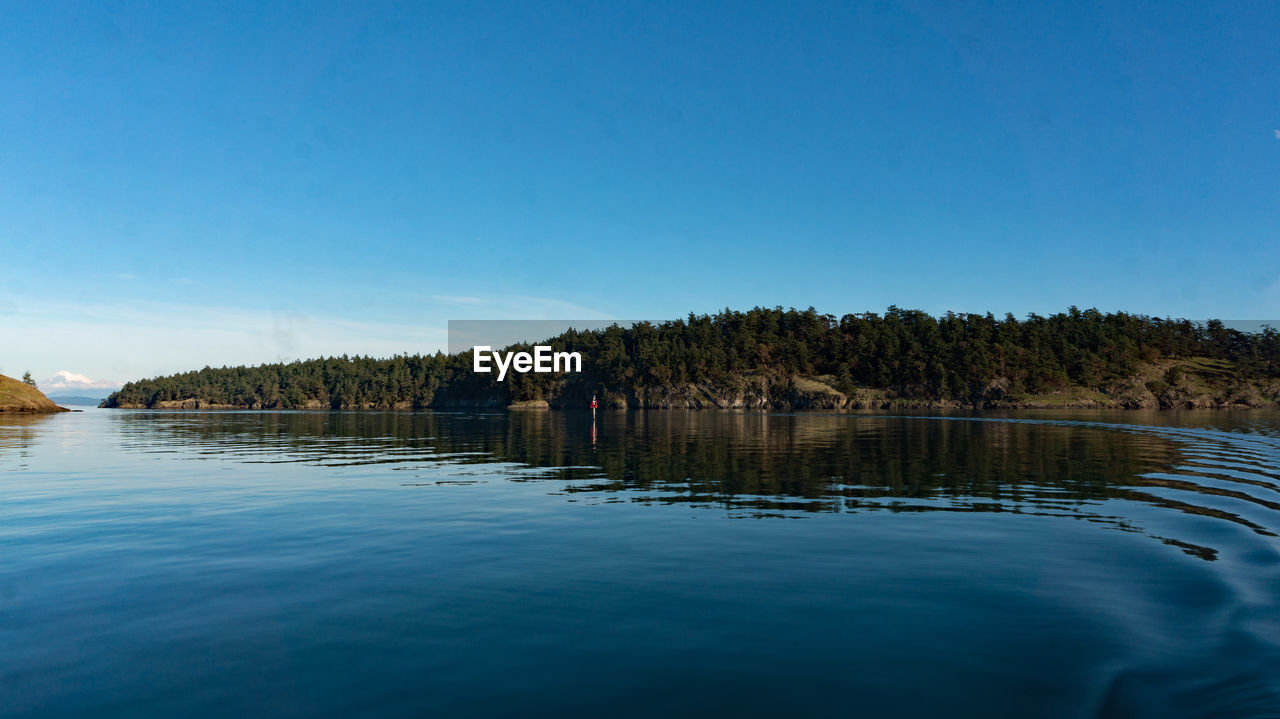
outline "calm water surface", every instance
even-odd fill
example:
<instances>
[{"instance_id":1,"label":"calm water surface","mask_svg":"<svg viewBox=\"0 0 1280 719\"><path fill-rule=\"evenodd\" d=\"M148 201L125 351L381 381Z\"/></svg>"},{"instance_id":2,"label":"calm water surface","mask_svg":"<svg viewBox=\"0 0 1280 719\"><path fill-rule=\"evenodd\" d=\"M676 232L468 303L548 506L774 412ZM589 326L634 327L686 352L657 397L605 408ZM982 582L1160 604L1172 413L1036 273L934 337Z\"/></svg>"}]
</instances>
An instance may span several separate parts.
<instances>
[{"instance_id":1,"label":"calm water surface","mask_svg":"<svg viewBox=\"0 0 1280 719\"><path fill-rule=\"evenodd\" d=\"M173 413L91 410L61 416L0 418L0 715L23 716L362 715L733 715L1277 717L1280 705L1280 415L1265 412L1020 414L977 418L664 412L586 413Z\"/></svg>"}]
</instances>

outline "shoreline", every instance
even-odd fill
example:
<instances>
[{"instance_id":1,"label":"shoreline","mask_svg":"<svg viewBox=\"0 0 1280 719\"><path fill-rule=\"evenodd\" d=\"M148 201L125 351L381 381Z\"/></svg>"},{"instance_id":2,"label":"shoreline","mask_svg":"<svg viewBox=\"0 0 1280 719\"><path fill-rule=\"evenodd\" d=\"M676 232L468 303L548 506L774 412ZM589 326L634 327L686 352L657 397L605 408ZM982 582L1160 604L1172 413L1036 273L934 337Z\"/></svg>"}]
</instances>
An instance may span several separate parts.
<instances>
[{"instance_id":1,"label":"shoreline","mask_svg":"<svg viewBox=\"0 0 1280 719\"><path fill-rule=\"evenodd\" d=\"M1224 403L1190 406L1137 406L1072 403L1056 404L1033 403L989 405L923 404L908 403L870 407L751 407L687 406L637 406L601 407L596 412L678 411L749 413L836 413L849 414L912 411L950 411L954 412L1088 410L1126 412L1176 412L1199 411L1280 410L1280 404L1252 404ZM392 412L403 413L484 410L511 412L589 412L590 407L567 407L548 404L536 405L524 402L504 406L484 403L466 404L454 403L442 406L408 407L379 406L343 407L298 407L294 408L200 404L196 406L163 406L123 405L111 407L94 407L94 409L136 411L209 412ZM59 411L72 411L61 407Z\"/></svg>"}]
</instances>

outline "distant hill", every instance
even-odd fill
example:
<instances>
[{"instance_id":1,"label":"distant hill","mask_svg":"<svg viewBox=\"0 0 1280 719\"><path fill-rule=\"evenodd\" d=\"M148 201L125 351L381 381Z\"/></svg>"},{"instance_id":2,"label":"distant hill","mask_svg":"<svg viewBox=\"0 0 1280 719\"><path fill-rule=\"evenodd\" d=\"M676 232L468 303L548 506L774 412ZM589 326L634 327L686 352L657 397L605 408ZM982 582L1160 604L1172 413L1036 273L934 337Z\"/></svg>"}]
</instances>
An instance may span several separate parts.
<instances>
[{"instance_id":1,"label":"distant hill","mask_svg":"<svg viewBox=\"0 0 1280 719\"><path fill-rule=\"evenodd\" d=\"M102 392L95 396L76 394L52 393L47 395L48 398L58 404L65 405L92 406L97 407L111 392Z\"/></svg>"},{"instance_id":2,"label":"distant hill","mask_svg":"<svg viewBox=\"0 0 1280 719\"><path fill-rule=\"evenodd\" d=\"M8 376L0 375L0 412L29 412L36 413L69 411L64 408L59 407L36 388Z\"/></svg>"},{"instance_id":3,"label":"distant hill","mask_svg":"<svg viewBox=\"0 0 1280 719\"><path fill-rule=\"evenodd\" d=\"M1269 327L1260 332L1239 332L1213 320L1206 323L1071 308L1065 313L1021 319L972 314L940 316L892 307L883 314L822 315L813 309L756 308L745 312L726 311L667 322L563 333L538 344L582 353L583 372L570 374L512 374L499 384L494 374L473 374L471 353L401 356L385 359L346 356L250 367L212 368L129 383L102 403L105 407L305 409L496 407L585 407L594 394L602 407L796 409L1064 407L1178 408L1280 405L1280 335Z\"/></svg>"}]
</instances>

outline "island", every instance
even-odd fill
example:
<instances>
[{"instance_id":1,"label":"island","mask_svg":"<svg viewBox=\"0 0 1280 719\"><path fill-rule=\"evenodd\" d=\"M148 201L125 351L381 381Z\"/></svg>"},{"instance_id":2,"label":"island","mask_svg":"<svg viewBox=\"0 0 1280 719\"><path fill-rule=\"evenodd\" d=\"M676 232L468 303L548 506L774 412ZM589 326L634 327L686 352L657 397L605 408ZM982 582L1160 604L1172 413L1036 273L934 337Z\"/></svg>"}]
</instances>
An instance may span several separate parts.
<instances>
[{"instance_id":1,"label":"island","mask_svg":"<svg viewBox=\"0 0 1280 719\"><path fill-rule=\"evenodd\" d=\"M47 413L71 411L57 405L43 394L37 387L4 375L0 375L0 412Z\"/></svg>"},{"instance_id":2,"label":"island","mask_svg":"<svg viewBox=\"0 0 1280 719\"><path fill-rule=\"evenodd\" d=\"M582 354L581 372L507 375L504 381L474 371L471 352L379 358L341 356L255 366L210 368L128 383L101 403L103 407L169 409L267 409L586 408L596 397L601 408L702 408L788 410L1052 408L1191 408L1280 406L1280 335L1269 326L1253 333L1228 328L1220 321L1197 322L1073 308L1050 316L1015 317L948 313L940 317L892 306L884 313L825 315L811 309L759 308L593 330L571 330L537 344Z\"/></svg>"}]
</instances>

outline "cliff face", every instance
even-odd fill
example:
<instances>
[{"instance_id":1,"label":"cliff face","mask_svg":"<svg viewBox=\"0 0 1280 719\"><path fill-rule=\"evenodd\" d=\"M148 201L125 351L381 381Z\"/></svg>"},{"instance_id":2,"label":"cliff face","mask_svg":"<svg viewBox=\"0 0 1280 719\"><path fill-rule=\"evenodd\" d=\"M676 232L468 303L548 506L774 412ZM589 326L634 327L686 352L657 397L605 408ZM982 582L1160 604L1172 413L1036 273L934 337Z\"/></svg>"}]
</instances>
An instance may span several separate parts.
<instances>
[{"instance_id":1,"label":"cliff face","mask_svg":"<svg viewBox=\"0 0 1280 719\"><path fill-rule=\"evenodd\" d=\"M773 409L841 409L848 404L848 397L818 379L802 377L780 380L754 375L734 379L728 382L706 382L663 385L633 388L624 393L607 393L601 406L660 409L679 408L764 410ZM553 406L581 406L561 401L552 401Z\"/></svg>"},{"instance_id":2,"label":"cliff face","mask_svg":"<svg viewBox=\"0 0 1280 719\"><path fill-rule=\"evenodd\" d=\"M1247 408L1280 407L1280 380L1248 380L1233 378L1219 366L1166 362L1145 364L1137 374L1096 389L1074 386L1050 393L1035 395L1009 395L1006 381L997 380L976 391L968 401L942 400L900 395L890 390L858 387L847 394L835 389L835 378L829 376L771 379L761 376L735 377L732 381L658 385L606 393L600 399L601 408L795 410L1022 409L1038 408L1165 409ZM552 408L579 408L587 406L582 394L570 391L549 400ZM501 401L494 399L485 406L501 406Z\"/></svg>"},{"instance_id":3,"label":"cliff face","mask_svg":"<svg viewBox=\"0 0 1280 719\"><path fill-rule=\"evenodd\" d=\"M1246 382L1212 391L1197 391L1186 388L1161 389L1157 394L1139 378L1119 382L1103 391L1072 387L1059 392L1037 395L1005 395L998 392L981 392L970 401L942 400L898 395L890 390L859 388L847 396L816 378L797 377L790 385L776 385L761 393L745 393L740 390L707 384L659 387L605 396L600 407L662 409L679 408L702 409L821 410L994 409L1066 409L1070 408L1139 409L1280 408L1280 386ZM558 408L578 408L586 405L553 399L550 406Z\"/></svg>"},{"instance_id":4,"label":"cliff face","mask_svg":"<svg viewBox=\"0 0 1280 719\"><path fill-rule=\"evenodd\" d=\"M0 412L20 412L41 413L70 411L55 404L36 388L15 379L0 374Z\"/></svg>"},{"instance_id":5,"label":"cliff face","mask_svg":"<svg viewBox=\"0 0 1280 719\"><path fill-rule=\"evenodd\" d=\"M1193 359L1144 363L1135 374L1097 388L1071 386L1046 394L1009 394L1007 380L999 378L974 391L968 401L942 400L897 394L891 390L858 387L847 394L836 389L836 380L831 376L779 378L747 376L720 383L672 384L607 393L600 399L601 408L696 408L786 410L1028 409L1082 408L1136 409L1280 408L1280 379L1242 379L1234 376L1226 362ZM549 401L553 408L577 408L586 406L584 398L570 391Z\"/></svg>"}]
</instances>

